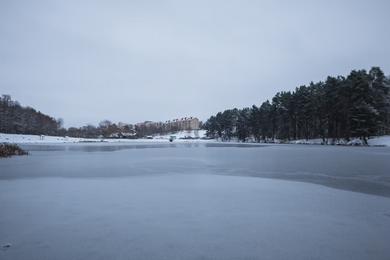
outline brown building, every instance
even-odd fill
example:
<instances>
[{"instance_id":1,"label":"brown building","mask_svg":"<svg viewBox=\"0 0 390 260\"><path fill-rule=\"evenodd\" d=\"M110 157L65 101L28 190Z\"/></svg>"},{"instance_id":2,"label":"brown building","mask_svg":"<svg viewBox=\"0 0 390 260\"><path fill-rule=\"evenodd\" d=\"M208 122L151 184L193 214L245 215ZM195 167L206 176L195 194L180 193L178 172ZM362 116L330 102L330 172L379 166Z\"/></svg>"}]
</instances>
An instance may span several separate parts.
<instances>
[{"instance_id":1,"label":"brown building","mask_svg":"<svg viewBox=\"0 0 390 260\"><path fill-rule=\"evenodd\" d=\"M147 121L140 123L135 124L136 127L141 128L157 128L162 129L165 131L173 131L194 130L198 130L200 126L200 122L198 118L192 117L183 117L185 118L171 120L164 122L157 122Z\"/></svg>"},{"instance_id":2,"label":"brown building","mask_svg":"<svg viewBox=\"0 0 390 260\"><path fill-rule=\"evenodd\" d=\"M178 131L185 130L198 130L200 125L199 119L194 117L186 117L179 119L175 119L171 121L166 121L165 124L169 129L176 130L180 130Z\"/></svg>"}]
</instances>

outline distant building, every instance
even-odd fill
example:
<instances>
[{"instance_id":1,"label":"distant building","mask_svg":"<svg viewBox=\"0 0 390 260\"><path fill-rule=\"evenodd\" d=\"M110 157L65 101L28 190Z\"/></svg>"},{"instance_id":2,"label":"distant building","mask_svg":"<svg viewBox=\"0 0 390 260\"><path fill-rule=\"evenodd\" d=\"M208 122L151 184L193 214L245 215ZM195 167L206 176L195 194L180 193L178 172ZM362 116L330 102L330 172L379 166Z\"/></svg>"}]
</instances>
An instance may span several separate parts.
<instances>
[{"instance_id":1,"label":"distant building","mask_svg":"<svg viewBox=\"0 0 390 260\"><path fill-rule=\"evenodd\" d=\"M194 117L186 117L179 119L175 119L171 121L166 121L165 124L168 128L172 129L176 129L180 131L185 130L198 130L200 125L199 119Z\"/></svg>"},{"instance_id":2,"label":"distant building","mask_svg":"<svg viewBox=\"0 0 390 260\"><path fill-rule=\"evenodd\" d=\"M198 118L194 117L184 117L184 118L169 120L165 122L157 122L147 121L135 124L136 128L150 128L161 129L165 131L173 131L194 130L198 130L200 126L200 122Z\"/></svg>"},{"instance_id":3,"label":"distant building","mask_svg":"<svg viewBox=\"0 0 390 260\"><path fill-rule=\"evenodd\" d=\"M135 124L135 126L139 128L158 127L162 127L163 125L163 123L161 122L160 122L147 121L143 122Z\"/></svg>"}]
</instances>

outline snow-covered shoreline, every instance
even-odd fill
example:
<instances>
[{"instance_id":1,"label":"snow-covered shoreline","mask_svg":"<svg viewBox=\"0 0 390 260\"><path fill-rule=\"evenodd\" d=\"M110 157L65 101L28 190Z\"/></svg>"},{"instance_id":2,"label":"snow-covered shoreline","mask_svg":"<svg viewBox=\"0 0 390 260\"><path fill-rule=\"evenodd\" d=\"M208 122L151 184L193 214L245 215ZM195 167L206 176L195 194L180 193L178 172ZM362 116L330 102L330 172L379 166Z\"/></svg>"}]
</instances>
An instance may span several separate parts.
<instances>
[{"instance_id":1,"label":"snow-covered shoreline","mask_svg":"<svg viewBox=\"0 0 390 260\"><path fill-rule=\"evenodd\" d=\"M257 144L271 145L274 144L281 145L285 144L312 145L325 145L348 146L364 146L363 141L357 138L353 139L349 141L342 139L337 140L333 141L329 140L325 142L320 138L315 139L302 139L286 141L277 139L259 142L252 141L242 142L236 139L233 139L229 141L218 139L212 139L218 142L236 143ZM368 146L383 146L390 147L390 135L380 136L371 137L368 141Z\"/></svg>"},{"instance_id":2,"label":"snow-covered shoreline","mask_svg":"<svg viewBox=\"0 0 390 260\"><path fill-rule=\"evenodd\" d=\"M50 144L73 143L134 143L145 142L149 143L154 142L168 142L171 135L176 136L175 142L194 142L205 141L198 138L204 137L205 133L202 129L196 135L194 131L183 131L166 135L162 135L153 137L153 139L141 138L143 139L117 139L105 138L101 139L97 138L82 138L70 137L56 136L34 135L14 134L0 133L0 143L28 144Z\"/></svg>"},{"instance_id":3,"label":"snow-covered shoreline","mask_svg":"<svg viewBox=\"0 0 390 260\"><path fill-rule=\"evenodd\" d=\"M386 146L390 147L390 136L376 136L369 139L368 140L368 145L371 146ZM338 140L337 140L332 144L337 145L356 146L358 146L363 145L363 141L360 139L356 138L349 141L343 140L344 139ZM287 143L291 144L306 144L319 145L323 145L324 143L322 139L318 138L319 139L312 139L306 140L307 139L294 140ZM332 145L331 141L329 139L327 144L326 142L325 145Z\"/></svg>"},{"instance_id":4,"label":"snow-covered shoreline","mask_svg":"<svg viewBox=\"0 0 390 260\"><path fill-rule=\"evenodd\" d=\"M151 139L144 138L140 139L109 139L87 138L64 137L60 136L27 135L19 134L12 134L0 133L0 143L30 144L50 144L73 143L141 143L169 142L170 135L176 136L175 142L223 142L216 139L207 140L199 139L205 137L205 130L201 130L196 135L194 131L183 131L165 135L155 136ZM307 139L294 140L287 142L281 142L277 140L272 143L263 143L266 144L294 144L317 145L323 145L323 140L319 138L317 139L313 139L305 140ZM390 147L390 136L380 136L376 137L373 137L368 140L368 146L383 146ZM354 139L348 142L344 140L335 141L335 145L347 145L351 146L358 145L363 145L360 139ZM237 141L229 141L229 143L242 143ZM247 142L250 144L254 142Z\"/></svg>"}]
</instances>

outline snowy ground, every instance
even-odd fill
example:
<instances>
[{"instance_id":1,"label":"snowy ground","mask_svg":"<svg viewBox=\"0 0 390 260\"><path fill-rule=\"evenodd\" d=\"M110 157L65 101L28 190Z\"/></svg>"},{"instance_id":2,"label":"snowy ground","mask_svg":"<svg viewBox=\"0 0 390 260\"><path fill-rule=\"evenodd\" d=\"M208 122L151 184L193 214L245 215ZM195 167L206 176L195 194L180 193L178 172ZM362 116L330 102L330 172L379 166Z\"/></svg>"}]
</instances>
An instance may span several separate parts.
<instances>
[{"instance_id":1,"label":"snowy ground","mask_svg":"<svg viewBox=\"0 0 390 260\"><path fill-rule=\"evenodd\" d=\"M175 142L193 142L204 141L204 140L194 138L202 138L206 136L206 130L200 130L198 131L182 131L164 135L156 135L152 139L96 139L76 138L70 137L48 136L30 135L10 134L0 133L0 143L4 143L35 144L43 144L66 143L98 142L121 143L148 142L146 143L161 142L168 142L171 135L176 137ZM381 136L377 137L373 137L368 140L368 144L371 146L386 146L390 147L390 136ZM322 144L322 139L301 139L299 140L290 141L289 144ZM345 145L352 145L363 144L359 139L355 139L349 142L341 140L337 141L336 144ZM275 143L280 143L277 139ZM211 140L205 140L209 142Z\"/></svg>"},{"instance_id":2,"label":"snowy ground","mask_svg":"<svg viewBox=\"0 0 390 260\"><path fill-rule=\"evenodd\" d=\"M368 140L368 144L371 146L389 146L390 148L390 136L381 136L377 137L373 137ZM319 138L317 139L311 139L307 140L305 139L295 140L288 143L295 144L322 144L323 140ZM361 140L359 139L354 139L348 142L344 140L339 140L335 141L335 144L342 145L361 145L363 144Z\"/></svg>"},{"instance_id":3,"label":"snowy ground","mask_svg":"<svg viewBox=\"0 0 390 260\"><path fill-rule=\"evenodd\" d=\"M321 186L302 183L247 177L189 174L172 174L168 175L138 176L123 178L98 178L94 179L66 178L41 178L0 181L0 244L12 245L0 251L0 259L159 259L353 259L367 259L386 260L390 258L390 198L381 197L333 189Z\"/></svg>"},{"instance_id":4,"label":"snowy ground","mask_svg":"<svg viewBox=\"0 0 390 260\"><path fill-rule=\"evenodd\" d=\"M382 136L378 137L374 137L370 139L369 139L368 143L370 144L368 145L375 145L379 146L382 145L390 147L390 136Z\"/></svg>"},{"instance_id":5,"label":"snowy ground","mask_svg":"<svg viewBox=\"0 0 390 260\"><path fill-rule=\"evenodd\" d=\"M51 136L29 135L14 134L10 134L0 133L0 142L11 143L74 143L82 141L90 140L91 141L101 141L97 139L89 139L77 138L67 137Z\"/></svg>"},{"instance_id":6,"label":"snowy ground","mask_svg":"<svg viewBox=\"0 0 390 260\"><path fill-rule=\"evenodd\" d=\"M181 139L186 137L197 138L201 138L205 136L205 130L201 130L197 131L183 131L177 132L167 135L156 136L152 139L97 139L75 138L71 137L49 136L32 135L10 134L0 133L0 143L30 143L30 144L35 143L39 144L68 143L91 142L99 142L122 143L147 142L165 142L169 141L170 136L176 136L175 142L180 142L199 141L201 140L187 139Z\"/></svg>"},{"instance_id":7,"label":"snowy ground","mask_svg":"<svg viewBox=\"0 0 390 260\"><path fill-rule=\"evenodd\" d=\"M191 138L204 138L206 135L206 130L192 130L190 131L181 131L172 133L165 135L157 135L153 137L156 139L169 139L171 135L176 137L176 139Z\"/></svg>"}]
</instances>

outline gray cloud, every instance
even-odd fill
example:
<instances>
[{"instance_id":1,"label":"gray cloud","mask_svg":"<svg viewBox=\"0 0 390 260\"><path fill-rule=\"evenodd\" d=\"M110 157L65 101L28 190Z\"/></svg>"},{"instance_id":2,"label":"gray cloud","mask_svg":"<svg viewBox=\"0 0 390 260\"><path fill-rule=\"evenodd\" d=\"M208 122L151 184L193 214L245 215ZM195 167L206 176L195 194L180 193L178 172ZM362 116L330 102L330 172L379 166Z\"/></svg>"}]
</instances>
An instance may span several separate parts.
<instances>
[{"instance_id":1,"label":"gray cloud","mask_svg":"<svg viewBox=\"0 0 390 260\"><path fill-rule=\"evenodd\" d=\"M64 118L67 126L89 123L95 124L104 118L133 123L145 120L161 120L190 115L205 119L213 113L226 108L250 106L273 96L277 91L293 89L297 86L324 79L328 75L347 74L350 70L380 66L389 74L390 68L390 34L388 33L390 2L384 1L267 1L73 1L0 1L0 92L10 94L25 105L30 105L53 116Z\"/></svg>"}]
</instances>

